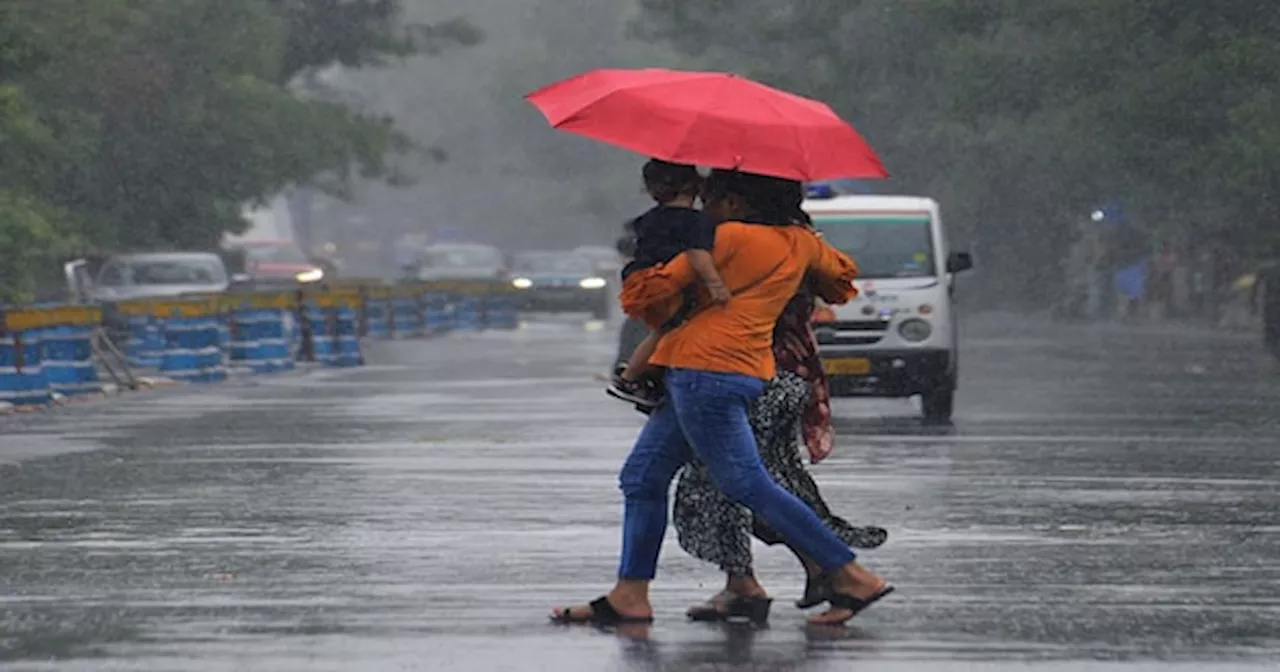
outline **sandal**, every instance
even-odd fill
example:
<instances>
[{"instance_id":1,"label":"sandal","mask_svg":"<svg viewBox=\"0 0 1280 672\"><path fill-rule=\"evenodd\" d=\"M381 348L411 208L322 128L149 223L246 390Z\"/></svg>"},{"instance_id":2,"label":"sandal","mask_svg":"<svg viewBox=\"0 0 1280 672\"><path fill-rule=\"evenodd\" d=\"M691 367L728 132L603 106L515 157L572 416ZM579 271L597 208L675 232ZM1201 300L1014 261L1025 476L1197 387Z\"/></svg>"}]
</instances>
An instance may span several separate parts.
<instances>
[{"instance_id":1,"label":"sandal","mask_svg":"<svg viewBox=\"0 0 1280 672\"><path fill-rule=\"evenodd\" d=\"M654 620L652 616L646 617L636 617L620 614L609 602L607 596L602 596L588 604L591 611L590 615L576 616L572 614L573 607L564 608L560 613L554 614L550 617L553 622L559 624L589 624L597 626L614 626L626 624L651 624Z\"/></svg>"},{"instance_id":2,"label":"sandal","mask_svg":"<svg viewBox=\"0 0 1280 672\"><path fill-rule=\"evenodd\" d=\"M800 609L808 609L820 605L828 600L829 591L828 587L822 578L818 577L807 577L803 597L795 602L796 607Z\"/></svg>"},{"instance_id":3,"label":"sandal","mask_svg":"<svg viewBox=\"0 0 1280 672\"><path fill-rule=\"evenodd\" d=\"M842 609L851 612L848 616L839 621L817 623L813 625L842 625L886 596L894 592L895 588L887 583L873 595L865 599L833 592L829 594L826 601L830 604L833 609Z\"/></svg>"},{"instance_id":4,"label":"sandal","mask_svg":"<svg viewBox=\"0 0 1280 672\"><path fill-rule=\"evenodd\" d=\"M761 596L747 597L727 592L723 592L705 603L691 607L686 613L689 619L696 622L729 622L746 620L754 624L760 625L767 622L773 598Z\"/></svg>"},{"instance_id":5,"label":"sandal","mask_svg":"<svg viewBox=\"0 0 1280 672\"><path fill-rule=\"evenodd\" d=\"M886 529L876 526L852 527L853 535L850 545L855 548L864 550L877 548L883 545L890 535ZM825 582L825 578L821 576L813 577L806 577L806 582L802 598L795 602L796 607L800 609L808 609L819 605L827 601L829 590Z\"/></svg>"}]
</instances>

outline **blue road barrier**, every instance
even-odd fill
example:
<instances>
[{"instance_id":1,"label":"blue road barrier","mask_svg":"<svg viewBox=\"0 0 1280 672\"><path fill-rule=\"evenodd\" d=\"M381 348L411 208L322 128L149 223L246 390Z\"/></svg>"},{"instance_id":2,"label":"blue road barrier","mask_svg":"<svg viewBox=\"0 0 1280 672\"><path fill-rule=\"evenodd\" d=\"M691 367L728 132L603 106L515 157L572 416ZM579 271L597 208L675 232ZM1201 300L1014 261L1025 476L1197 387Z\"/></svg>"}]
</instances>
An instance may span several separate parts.
<instances>
[{"instance_id":1,"label":"blue road barrier","mask_svg":"<svg viewBox=\"0 0 1280 672\"><path fill-rule=\"evenodd\" d=\"M336 314L335 324L336 328L334 365L347 367L364 365L364 361L360 345L358 312L353 308L346 306L339 306L333 309Z\"/></svg>"},{"instance_id":2,"label":"blue road barrier","mask_svg":"<svg viewBox=\"0 0 1280 672\"><path fill-rule=\"evenodd\" d=\"M455 328L455 315L450 295L443 292L430 291L422 295L422 303L424 310L424 317L426 332L433 335L447 333Z\"/></svg>"},{"instance_id":3,"label":"blue road barrier","mask_svg":"<svg viewBox=\"0 0 1280 672\"><path fill-rule=\"evenodd\" d=\"M164 333L157 318L149 315L131 315L127 317L128 331L128 340L125 346L125 355L133 367L153 369L158 368L161 355L165 346L165 340Z\"/></svg>"},{"instance_id":4,"label":"blue road barrier","mask_svg":"<svg viewBox=\"0 0 1280 672\"><path fill-rule=\"evenodd\" d=\"M292 369L295 365L291 345L292 336L286 326L289 315L287 311L278 309L244 309L231 312L232 337L230 348L230 358L232 362L243 365L254 373L270 373Z\"/></svg>"},{"instance_id":5,"label":"blue road barrier","mask_svg":"<svg viewBox=\"0 0 1280 672\"><path fill-rule=\"evenodd\" d=\"M372 338L382 340L391 339L393 332L393 299L389 297L370 298L366 304L366 310L368 326L368 335Z\"/></svg>"},{"instance_id":6,"label":"blue road barrier","mask_svg":"<svg viewBox=\"0 0 1280 672\"><path fill-rule=\"evenodd\" d=\"M93 359L92 340L94 327L77 325L47 327L38 331L40 343L40 361L44 377L52 391L68 396L72 395L93 393L102 391Z\"/></svg>"},{"instance_id":7,"label":"blue road barrier","mask_svg":"<svg viewBox=\"0 0 1280 672\"><path fill-rule=\"evenodd\" d=\"M222 352L218 345L218 320L217 316L187 317L175 316L162 321L167 346L162 354L159 369L162 374L175 380L198 383L220 382L226 378L227 372L222 360Z\"/></svg>"},{"instance_id":8,"label":"blue road barrier","mask_svg":"<svg viewBox=\"0 0 1280 672\"><path fill-rule=\"evenodd\" d=\"M364 364L358 333L358 313L351 306L339 306L325 308L309 305L303 313L310 324L314 360L322 365L336 367L359 366Z\"/></svg>"},{"instance_id":9,"label":"blue road barrier","mask_svg":"<svg viewBox=\"0 0 1280 672\"><path fill-rule=\"evenodd\" d=\"M453 304L454 308L454 329L465 332L472 332L481 330L484 325L484 311L481 297L476 295L457 295Z\"/></svg>"},{"instance_id":10,"label":"blue road barrier","mask_svg":"<svg viewBox=\"0 0 1280 672\"><path fill-rule=\"evenodd\" d=\"M36 334L14 333L12 334L0 334L0 401L19 406L48 404L51 400L51 391L43 373L40 357L40 340Z\"/></svg>"},{"instance_id":11,"label":"blue road barrier","mask_svg":"<svg viewBox=\"0 0 1280 672\"><path fill-rule=\"evenodd\" d=\"M224 367L230 364L230 354L231 332L230 316L225 314L219 316L217 322L217 344L221 354L221 362Z\"/></svg>"},{"instance_id":12,"label":"blue road barrier","mask_svg":"<svg viewBox=\"0 0 1280 672\"><path fill-rule=\"evenodd\" d=\"M307 306L302 313L310 331L313 358L316 362L327 365L333 365L336 361L337 348L335 342L335 337L329 321L328 312L323 308L312 306Z\"/></svg>"},{"instance_id":13,"label":"blue road barrier","mask_svg":"<svg viewBox=\"0 0 1280 672\"><path fill-rule=\"evenodd\" d=\"M392 299L392 310L393 332L395 338L404 338L415 337L424 335L423 311L417 295L399 294Z\"/></svg>"},{"instance_id":14,"label":"blue road barrier","mask_svg":"<svg viewBox=\"0 0 1280 672\"><path fill-rule=\"evenodd\" d=\"M343 287L317 287L279 291L132 300L112 303L112 310L124 319L129 331L125 355L135 367L153 368L171 379L189 382L217 382L227 378L229 364L259 374L292 369L301 355L328 366L347 367L364 365L361 337L394 338L446 333L453 330L513 329L518 326L516 297L496 292L492 282L433 282L391 287L354 278ZM101 390L93 353L94 332L104 325L100 306L55 304L42 306L0 307L0 402L17 405L48 404L57 394L72 395Z\"/></svg>"},{"instance_id":15,"label":"blue road barrier","mask_svg":"<svg viewBox=\"0 0 1280 672\"><path fill-rule=\"evenodd\" d=\"M485 328L504 330L512 330L517 329L519 324L518 311L518 305L515 297L509 294L493 294L485 297Z\"/></svg>"}]
</instances>

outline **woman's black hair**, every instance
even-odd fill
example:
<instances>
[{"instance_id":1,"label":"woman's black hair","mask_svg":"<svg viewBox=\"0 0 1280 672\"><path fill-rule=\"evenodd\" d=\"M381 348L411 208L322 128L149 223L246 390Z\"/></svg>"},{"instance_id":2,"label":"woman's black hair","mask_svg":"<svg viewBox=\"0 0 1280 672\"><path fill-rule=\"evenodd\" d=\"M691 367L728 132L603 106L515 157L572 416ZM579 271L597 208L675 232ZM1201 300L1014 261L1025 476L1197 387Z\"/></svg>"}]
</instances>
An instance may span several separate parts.
<instances>
[{"instance_id":1,"label":"woman's black hair","mask_svg":"<svg viewBox=\"0 0 1280 672\"><path fill-rule=\"evenodd\" d=\"M780 226L809 224L811 220L801 207L805 196L803 185L798 181L730 170L712 170L704 186L703 201L707 202L733 194L743 198L749 211L747 218L753 222Z\"/></svg>"},{"instance_id":2,"label":"woman's black hair","mask_svg":"<svg viewBox=\"0 0 1280 672\"><path fill-rule=\"evenodd\" d=\"M646 190L657 203L667 203L683 195L688 196L697 195L702 186L703 180L696 167L691 165L671 163L657 159L651 159L642 167L642 176Z\"/></svg>"}]
</instances>

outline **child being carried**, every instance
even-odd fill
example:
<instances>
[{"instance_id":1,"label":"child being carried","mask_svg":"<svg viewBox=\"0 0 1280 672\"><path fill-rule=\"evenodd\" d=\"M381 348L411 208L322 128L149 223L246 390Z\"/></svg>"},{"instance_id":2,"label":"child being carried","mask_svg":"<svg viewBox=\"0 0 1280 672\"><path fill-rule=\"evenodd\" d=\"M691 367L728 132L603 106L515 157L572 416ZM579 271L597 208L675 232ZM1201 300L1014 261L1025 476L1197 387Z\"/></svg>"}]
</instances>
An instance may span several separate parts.
<instances>
[{"instance_id":1,"label":"child being carried","mask_svg":"<svg viewBox=\"0 0 1280 672\"><path fill-rule=\"evenodd\" d=\"M634 220L632 226L636 236L636 251L633 259L622 271L623 279L640 270L666 263L679 254L687 252L691 265L717 305L726 302L731 296L716 270L711 253L715 237L715 223L709 216L693 207L701 189L702 179L694 166L670 163L653 159L645 164L642 171L645 189L658 205ZM648 363L663 332L654 330L634 351L626 364L616 371L607 394L635 404L642 410L653 409L662 399L662 390ZM693 297L694 291L686 292L684 304L663 329L674 328L687 317L694 304Z\"/></svg>"}]
</instances>

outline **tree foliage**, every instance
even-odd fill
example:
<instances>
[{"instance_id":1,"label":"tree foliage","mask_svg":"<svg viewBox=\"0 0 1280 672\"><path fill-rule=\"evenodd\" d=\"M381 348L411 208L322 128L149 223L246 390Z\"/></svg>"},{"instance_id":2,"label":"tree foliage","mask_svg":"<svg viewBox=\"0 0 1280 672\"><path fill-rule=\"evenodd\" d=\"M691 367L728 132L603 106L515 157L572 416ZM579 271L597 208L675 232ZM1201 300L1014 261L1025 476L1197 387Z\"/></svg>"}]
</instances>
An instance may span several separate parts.
<instances>
[{"instance_id":1,"label":"tree foliage","mask_svg":"<svg viewBox=\"0 0 1280 672\"><path fill-rule=\"evenodd\" d=\"M474 44L480 33L460 19L437 26L405 26L400 21L397 0L12 0L0 7L0 165L1 241L8 270L0 282L14 299L30 292L30 266L8 260L24 255L42 259L64 251L43 242L52 239L103 252L138 249L215 247L226 232L243 231L242 206L298 184L342 185L354 176L376 178L388 175L388 157L409 144L387 118L368 114L306 88L314 72L332 66L371 67L418 50L439 50L447 44Z\"/></svg>"},{"instance_id":2,"label":"tree foliage","mask_svg":"<svg viewBox=\"0 0 1280 672\"><path fill-rule=\"evenodd\" d=\"M1177 238L1195 246L1220 241L1259 255L1258 243L1280 223L1280 108L1274 83L1280 73L1280 15L1254 0L1036 0L796 0L787 4L761 0L643 0L634 28L647 37L659 38L712 66L739 70L778 85L827 100L858 125L882 153L900 188L939 196L963 236L981 242L985 266L998 272L1007 295L1043 300L1054 288L1059 260L1074 225L1100 203L1119 198L1139 225L1158 236Z\"/></svg>"}]
</instances>

